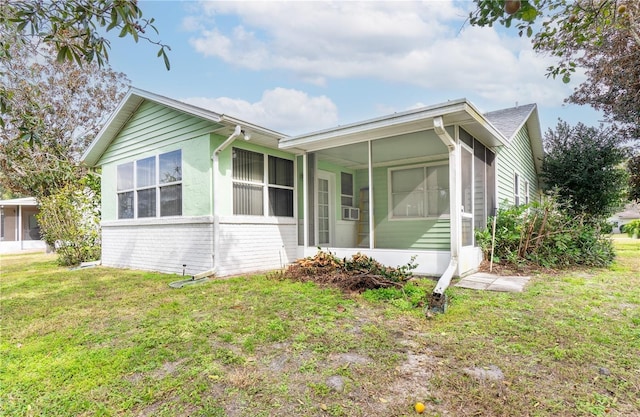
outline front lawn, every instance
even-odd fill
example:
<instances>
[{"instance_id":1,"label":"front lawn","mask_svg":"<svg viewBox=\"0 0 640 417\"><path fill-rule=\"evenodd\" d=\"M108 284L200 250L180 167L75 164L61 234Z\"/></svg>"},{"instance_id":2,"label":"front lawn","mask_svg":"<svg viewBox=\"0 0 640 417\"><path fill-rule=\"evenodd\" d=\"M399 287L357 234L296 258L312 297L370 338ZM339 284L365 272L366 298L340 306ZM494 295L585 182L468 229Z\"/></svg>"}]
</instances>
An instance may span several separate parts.
<instances>
[{"instance_id":1,"label":"front lawn","mask_svg":"<svg viewBox=\"0 0 640 417\"><path fill-rule=\"evenodd\" d=\"M0 262L0 416L391 416L414 415L413 405L417 400L426 403L428 416L537 416L640 415L640 240L617 240L619 259L611 269L578 271L533 277L524 293L496 293L450 288L448 313L426 320L421 309L405 310L407 304L372 301L373 297L351 296L305 283L272 280L262 276L222 279L173 291L167 284L181 277L100 267L74 270L57 267L53 257L41 254L3 256ZM419 284L429 292L434 281L422 280Z\"/></svg>"}]
</instances>

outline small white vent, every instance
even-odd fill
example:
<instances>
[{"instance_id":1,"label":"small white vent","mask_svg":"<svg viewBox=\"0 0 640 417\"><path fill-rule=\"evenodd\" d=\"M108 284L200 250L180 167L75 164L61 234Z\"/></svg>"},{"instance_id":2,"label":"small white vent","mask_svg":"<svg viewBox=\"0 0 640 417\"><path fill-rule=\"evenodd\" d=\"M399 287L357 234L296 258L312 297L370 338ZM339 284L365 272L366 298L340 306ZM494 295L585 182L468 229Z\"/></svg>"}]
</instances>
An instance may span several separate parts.
<instances>
[{"instance_id":1,"label":"small white vent","mask_svg":"<svg viewBox=\"0 0 640 417\"><path fill-rule=\"evenodd\" d=\"M351 220L355 221L359 220L360 215L360 211L359 208L350 207L346 206L342 206L342 216L343 220Z\"/></svg>"}]
</instances>

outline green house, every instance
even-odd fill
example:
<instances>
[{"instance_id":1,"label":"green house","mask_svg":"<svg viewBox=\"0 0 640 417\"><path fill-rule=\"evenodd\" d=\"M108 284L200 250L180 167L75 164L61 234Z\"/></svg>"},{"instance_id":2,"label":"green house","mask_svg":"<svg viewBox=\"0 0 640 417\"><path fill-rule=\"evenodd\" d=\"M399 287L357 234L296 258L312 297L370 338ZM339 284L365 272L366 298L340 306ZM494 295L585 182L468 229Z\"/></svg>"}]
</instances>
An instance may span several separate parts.
<instances>
[{"instance_id":1,"label":"green house","mask_svg":"<svg viewBox=\"0 0 640 417\"><path fill-rule=\"evenodd\" d=\"M524 204L539 197L538 177L542 155L541 132L535 103L483 114L469 101L463 99L292 137L222 114L137 89L131 89L82 158L87 165L102 168L102 261L104 265L193 275L207 271L223 276L280 268L301 257L313 255L319 246L343 257L361 251L390 266L403 265L415 256L416 273L433 276L466 274L476 270L483 256L474 241L474 229L487 227L487 219L500 204Z\"/></svg>"}]
</instances>

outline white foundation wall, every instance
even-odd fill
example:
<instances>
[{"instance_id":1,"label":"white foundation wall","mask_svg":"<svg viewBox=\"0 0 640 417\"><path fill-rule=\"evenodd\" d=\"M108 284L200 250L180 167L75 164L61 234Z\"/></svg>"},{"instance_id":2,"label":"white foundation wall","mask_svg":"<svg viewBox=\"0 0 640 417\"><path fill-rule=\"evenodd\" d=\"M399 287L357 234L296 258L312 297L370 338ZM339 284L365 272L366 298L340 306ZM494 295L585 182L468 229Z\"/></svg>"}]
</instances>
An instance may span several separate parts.
<instances>
[{"instance_id":1,"label":"white foundation wall","mask_svg":"<svg viewBox=\"0 0 640 417\"><path fill-rule=\"evenodd\" d=\"M232 217L221 217L220 222L220 234L217 264L217 276L237 275L247 273L279 269L296 260L297 244L297 230L295 219L267 218L248 216L236 216Z\"/></svg>"},{"instance_id":2,"label":"white foundation wall","mask_svg":"<svg viewBox=\"0 0 640 417\"><path fill-rule=\"evenodd\" d=\"M457 275L462 276L468 275L477 271L483 259L483 255L482 250L478 247L461 247Z\"/></svg>"},{"instance_id":3,"label":"white foundation wall","mask_svg":"<svg viewBox=\"0 0 640 417\"><path fill-rule=\"evenodd\" d=\"M451 258L450 251L413 251L407 250L385 249L349 248L321 248L322 250L330 252L340 258L349 258L354 254L359 252L372 258L384 265L392 267L396 267L405 265L411 262L412 257L416 256L413 261L417 266L412 272L416 275L429 276L438 276L442 275L448 266ZM298 247L298 258L307 257L317 255L318 248L308 247Z\"/></svg>"},{"instance_id":4,"label":"white foundation wall","mask_svg":"<svg viewBox=\"0 0 640 417\"><path fill-rule=\"evenodd\" d=\"M194 218L175 218L140 220L123 220L102 223L102 265L106 266L182 274L184 263L186 266L185 275L192 275L212 269L213 217L196 217Z\"/></svg>"},{"instance_id":5,"label":"white foundation wall","mask_svg":"<svg viewBox=\"0 0 640 417\"><path fill-rule=\"evenodd\" d=\"M0 253L4 254L19 253L22 251L46 251L46 242L39 240L29 240L27 241L0 241Z\"/></svg>"}]
</instances>

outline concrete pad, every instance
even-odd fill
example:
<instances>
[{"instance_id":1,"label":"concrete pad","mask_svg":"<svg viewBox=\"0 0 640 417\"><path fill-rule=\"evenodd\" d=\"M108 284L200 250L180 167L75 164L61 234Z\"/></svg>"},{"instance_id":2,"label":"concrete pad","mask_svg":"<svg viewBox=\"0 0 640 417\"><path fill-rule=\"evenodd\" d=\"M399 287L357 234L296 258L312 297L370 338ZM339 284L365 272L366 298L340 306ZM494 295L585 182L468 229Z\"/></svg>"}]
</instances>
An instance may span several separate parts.
<instances>
[{"instance_id":1,"label":"concrete pad","mask_svg":"<svg viewBox=\"0 0 640 417\"><path fill-rule=\"evenodd\" d=\"M461 279L455 286L465 288L480 290L485 290L507 292L522 292L530 277L516 276L501 276L485 273L475 273Z\"/></svg>"},{"instance_id":2,"label":"concrete pad","mask_svg":"<svg viewBox=\"0 0 640 417\"><path fill-rule=\"evenodd\" d=\"M481 290L486 290L492 284L490 283L477 282L470 280L461 280L459 283L455 284L455 286L472 289Z\"/></svg>"},{"instance_id":3,"label":"concrete pad","mask_svg":"<svg viewBox=\"0 0 640 417\"><path fill-rule=\"evenodd\" d=\"M487 276L487 274L483 274L479 273L478 274L474 274L463 278L469 281L491 284L497 279L496 278L495 276Z\"/></svg>"}]
</instances>

